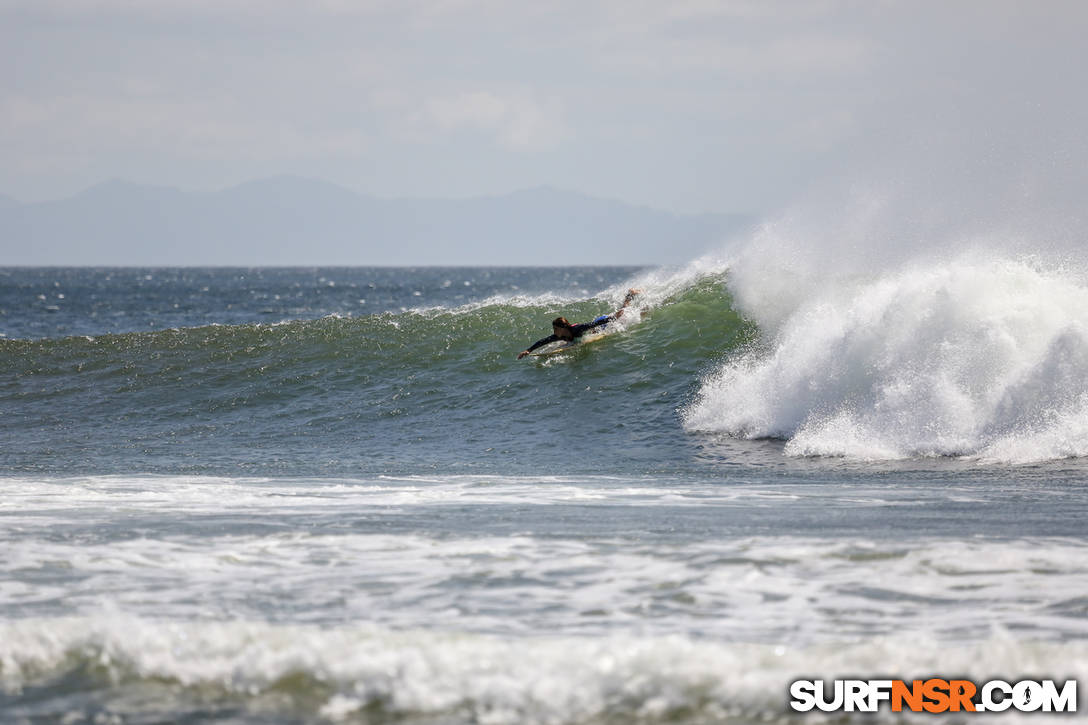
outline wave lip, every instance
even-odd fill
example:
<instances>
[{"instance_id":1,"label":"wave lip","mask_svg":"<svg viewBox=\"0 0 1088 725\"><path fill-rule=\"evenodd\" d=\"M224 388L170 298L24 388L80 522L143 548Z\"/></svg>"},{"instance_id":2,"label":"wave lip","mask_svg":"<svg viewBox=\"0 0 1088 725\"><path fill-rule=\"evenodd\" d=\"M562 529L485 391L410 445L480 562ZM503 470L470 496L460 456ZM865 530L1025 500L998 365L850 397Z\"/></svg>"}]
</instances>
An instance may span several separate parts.
<instances>
[{"instance_id":1,"label":"wave lip","mask_svg":"<svg viewBox=\"0 0 1088 725\"><path fill-rule=\"evenodd\" d=\"M723 432L743 437L776 437L787 439L786 453L888 459L922 456L967 456L989 461L1013 463L1088 455L1088 305L1088 285L1063 271L1043 268L1024 260L964 256L947 264L916 265L861 282L836 282L804 299L785 320L764 349L745 352L705 380L697 400L684 411L688 429Z\"/></svg>"}]
</instances>

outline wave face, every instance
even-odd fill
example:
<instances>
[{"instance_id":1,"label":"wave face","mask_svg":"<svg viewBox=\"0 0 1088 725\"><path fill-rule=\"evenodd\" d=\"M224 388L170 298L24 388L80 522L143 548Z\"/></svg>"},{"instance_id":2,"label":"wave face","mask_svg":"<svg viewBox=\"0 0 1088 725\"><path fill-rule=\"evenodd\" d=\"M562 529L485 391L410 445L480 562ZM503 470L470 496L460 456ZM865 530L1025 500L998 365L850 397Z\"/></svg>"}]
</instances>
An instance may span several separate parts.
<instances>
[{"instance_id":1,"label":"wave face","mask_svg":"<svg viewBox=\"0 0 1088 725\"><path fill-rule=\"evenodd\" d=\"M104 334L1 340L0 434L13 443L0 452L0 467L17 472L212 472L245 470L252 473L411 472L439 465L464 470L538 471L564 466L580 470L629 470L677 460L685 445L675 412L706 365L753 331L732 309L718 270L712 266L675 273L593 269L573 279L568 271L506 270L360 270L356 281L340 281L334 289L354 284L349 302L370 287L370 275L383 275L392 310L359 315L324 299L320 283L310 291L305 309L322 317L261 323L217 324ZM616 308L630 283L653 283L641 303L617 324L618 334L576 353L542 362L514 360L517 353L545 333L556 314L583 321ZM260 283L261 294L242 294L241 273L209 271L165 285L154 307L216 285L217 275L228 276L237 298L260 297L257 308L267 304L277 283L287 293L300 278L315 279L312 270ZM77 323L87 327L104 318L142 319L138 310L115 316L101 299L98 317ZM115 308L132 303L133 295L114 284ZM80 289L92 288L109 272L88 272ZM240 317L254 314L250 307L223 313ZM203 307L178 321L202 320ZM479 290L458 300L449 290ZM486 274L497 277L488 287L479 280ZM532 283L548 291L526 291Z\"/></svg>"}]
</instances>

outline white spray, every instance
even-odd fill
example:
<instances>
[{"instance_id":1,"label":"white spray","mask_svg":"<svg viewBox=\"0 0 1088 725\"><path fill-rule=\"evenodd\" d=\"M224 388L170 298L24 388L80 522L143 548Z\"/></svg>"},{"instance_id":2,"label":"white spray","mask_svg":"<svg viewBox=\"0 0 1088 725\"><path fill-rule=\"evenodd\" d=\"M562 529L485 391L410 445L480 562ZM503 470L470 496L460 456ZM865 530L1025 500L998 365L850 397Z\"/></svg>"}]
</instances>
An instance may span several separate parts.
<instances>
[{"instance_id":1,"label":"white spray","mask_svg":"<svg viewBox=\"0 0 1088 725\"><path fill-rule=\"evenodd\" d=\"M968 456L986 460L1021 462L1088 455L1088 282L1074 250L1033 249L1021 236L999 236L992 232L949 239L918 223L891 224L884 203L856 198L843 223L816 223L819 234L803 233L795 217L764 226L733 260L728 284L741 311L760 325L764 344L730 359L704 382L696 401L684 412L687 428L746 437L778 437L787 439L786 452L795 455L838 455L874 459L920 456Z\"/></svg>"}]
</instances>

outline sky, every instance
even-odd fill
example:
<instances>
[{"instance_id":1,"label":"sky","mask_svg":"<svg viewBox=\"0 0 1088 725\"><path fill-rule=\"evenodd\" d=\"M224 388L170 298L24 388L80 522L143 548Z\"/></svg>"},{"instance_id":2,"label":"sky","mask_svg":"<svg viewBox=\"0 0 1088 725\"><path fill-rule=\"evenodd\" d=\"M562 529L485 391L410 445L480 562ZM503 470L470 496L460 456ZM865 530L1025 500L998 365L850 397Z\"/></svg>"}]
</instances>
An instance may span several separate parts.
<instances>
[{"instance_id":1,"label":"sky","mask_svg":"<svg viewBox=\"0 0 1088 725\"><path fill-rule=\"evenodd\" d=\"M835 179L853 177L922 185L953 178L958 188L1002 181L1013 186L1062 175L1080 181L1085 153L1088 4L1072 1L857 1L557 0L541 3L494 0L311 0L0 0L0 193L26 202L62 198L110 178L208 192L270 175L289 174L321 179L381 197L470 197L544 185L680 212L771 212Z\"/></svg>"}]
</instances>

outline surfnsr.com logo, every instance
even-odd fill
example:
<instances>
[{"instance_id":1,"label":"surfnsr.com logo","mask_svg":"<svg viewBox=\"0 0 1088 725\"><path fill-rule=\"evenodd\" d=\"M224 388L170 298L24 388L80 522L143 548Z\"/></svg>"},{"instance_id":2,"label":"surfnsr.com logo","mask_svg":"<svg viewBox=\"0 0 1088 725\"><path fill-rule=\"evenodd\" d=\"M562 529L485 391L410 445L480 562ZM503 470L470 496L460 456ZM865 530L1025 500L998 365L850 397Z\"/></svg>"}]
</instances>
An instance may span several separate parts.
<instances>
[{"instance_id":1,"label":"surfnsr.com logo","mask_svg":"<svg viewBox=\"0 0 1088 725\"><path fill-rule=\"evenodd\" d=\"M807 712L816 709L825 712L877 712L886 702L894 713L904 711L933 713L960 712L1001 712L1012 709L1022 712L1077 712L1077 680L1068 680L1060 685L1053 680L1024 680L1014 683L998 680L991 680L980 685L968 680L930 678L925 680L835 680L830 683L820 680L797 680L790 684L790 706L794 711Z\"/></svg>"}]
</instances>

